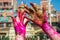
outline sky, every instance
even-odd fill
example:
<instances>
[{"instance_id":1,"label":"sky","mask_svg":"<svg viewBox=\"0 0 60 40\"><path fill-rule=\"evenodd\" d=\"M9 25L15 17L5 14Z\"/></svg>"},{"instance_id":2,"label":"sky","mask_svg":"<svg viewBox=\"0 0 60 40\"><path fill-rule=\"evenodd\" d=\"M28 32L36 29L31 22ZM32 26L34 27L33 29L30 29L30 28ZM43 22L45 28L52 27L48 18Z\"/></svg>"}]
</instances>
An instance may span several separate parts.
<instances>
[{"instance_id":1,"label":"sky","mask_svg":"<svg viewBox=\"0 0 60 40\"><path fill-rule=\"evenodd\" d=\"M60 0L51 0L51 3L56 11L59 12L60 10ZM31 5L28 3L32 2L35 3L39 5L41 0L23 0L24 4L27 4L29 6ZM22 3L21 2L21 0L18 0L18 4Z\"/></svg>"}]
</instances>

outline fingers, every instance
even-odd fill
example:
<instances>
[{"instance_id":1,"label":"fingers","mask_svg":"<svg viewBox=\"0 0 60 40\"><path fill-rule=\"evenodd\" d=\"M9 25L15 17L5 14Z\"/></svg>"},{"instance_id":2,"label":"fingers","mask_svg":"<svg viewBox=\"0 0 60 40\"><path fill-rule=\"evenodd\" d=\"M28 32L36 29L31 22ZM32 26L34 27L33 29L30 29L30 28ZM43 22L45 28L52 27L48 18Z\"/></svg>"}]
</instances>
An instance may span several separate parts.
<instances>
[{"instance_id":1,"label":"fingers","mask_svg":"<svg viewBox=\"0 0 60 40\"><path fill-rule=\"evenodd\" d=\"M18 12L17 16L20 18L21 12L19 9Z\"/></svg>"},{"instance_id":2,"label":"fingers","mask_svg":"<svg viewBox=\"0 0 60 40\"><path fill-rule=\"evenodd\" d=\"M30 3L33 8L34 8L36 16L40 16L41 14L40 10L38 10L37 5L35 5L32 3Z\"/></svg>"},{"instance_id":3,"label":"fingers","mask_svg":"<svg viewBox=\"0 0 60 40\"><path fill-rule=\"evenodd\" d=\"M24 10L18 10L18 15L17 15L20 21L23 22L23 20Z\"/></svg>"},{"instance_id":4,"label":"fingers","mask_svg":"<svg viewBox=\"0 0 60 40\"><path fill-rule=\"evenodd\" d=\"M28 6L24 6L26 10L27 8L28 12L29 10Z\"/></svg>"},{"instance_id":5,"label":"fingers","mask_svg":"<svg viewBox=\"0 0 60 40\"><path fill-rule=\"evenodd\" d=\"M27 8L29 7L25 6L25 9L29 11L30 12L34 13L34 12L32 8Z\"/></svg>"},{"instance_id":6,"label":"fingers","mask_svg":"<svg viewBox=\"0 0 60 40\"><path fill-rule=\"evenodd\" d=\"M33 7L35 11L34 16L35 14L38 18L39 17L41 16L41 12L38 10L37 6L32 3L30 3L32 7Z\"/></svg>"},{"instance_id":7,"label":"fingers","mask_svg":"<svg viewBox=\"0 0 60 40\"><path fill-rule=\"evenodd\" d=\"M22 23L23 14L24 16L24 11L21 11L20 15L20 19Z\"/></svg>"},{"instance_id":8,"label":"fingers","mask_svg":"<svg viewBox=\"0 0 60 40\"><path fill-rule=\"evenodd\" d=\"M24 15L22 17L21 22L24 23L24 21L26 14L24 12Z\"/></svg>"},{"instance_id":9,"label":"fingers","mask_svg":"<svg viewBox=\"0 0 60 40\"><path fill-rule=\"evenodd\" d=\"M32 3L29 4L32 6L35 11L37 11L38 10L36 5Z\"/></svg>"},{"instance_id":10,"label":"fingers","mask_svg":"<svg viewBox=\"0 0 60 40\"><path fill-rule=\"evenodd\" d=\"M26 8L24 12L31 16L31 14Z\"/></svg>"},{"instance_id":11,"label":"fingers","mask_svg":"<svg viewBox=\"0 0 60 40\"><path fill-rule=\"evenodd\" d=\"M42 26L42 21L33 20L30 18L26 17L26 18L39 26Z\"/></svg>"},{"instance_id":12,"label":"fingers","mask_svg":"<svg viewBox=\"0 0 60 40\"><path fill-rule=\"evenodd\" d=\"M31 13L27 10L24 11L24 12L29 14Z\"/></svg>"},{"instance_id":13,"label":"fingers","mask_svg":"<svg viewBox=\"0 0 60 40\"><path fill-rule=\"evenodd\" d=\"M25 7L25 12L32 17L34 16L31 16L35 13L34 12L30 7L29 9L26 5Z\"/></svg>"},{"instance_id":14,"label":"fingers","mask_svg":"<svg viewBox=\"0 0 60 40\"><path fill-rule=\"evenodd\" d=\"M30 21L34 22L34 20L28 17L24 17Z\"/></svg>"},{"instance_id":15,"label":"fingers","mask_svg":"<svg viewBox=\"0 0 60 40\"><path fill-rule=\"evenodd\" d=\"M32 7L33 7L36 12L33 14L35 15L40 18L41 18L42 12L41 14L40 10L38 10L37 6L32 3L30 3Z\"/></svg>"}]
</instances>

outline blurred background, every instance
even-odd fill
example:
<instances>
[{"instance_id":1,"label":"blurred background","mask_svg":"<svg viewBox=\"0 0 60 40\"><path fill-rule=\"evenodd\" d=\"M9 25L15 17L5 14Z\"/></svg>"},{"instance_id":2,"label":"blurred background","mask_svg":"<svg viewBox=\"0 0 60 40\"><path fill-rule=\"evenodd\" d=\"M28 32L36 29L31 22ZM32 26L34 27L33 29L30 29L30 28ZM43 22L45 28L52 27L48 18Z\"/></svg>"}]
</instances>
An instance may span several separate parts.
<instances>
[{"instance_id":1,"label":"blurred background","mask_svg":"<svg viewBox=\"0 0 60 40\"><path fill-rule=\"evenodd\" d=\"M14 26L12 22L11 16L17 17L16 16L18 8L20 9L23 8L24 5L28 5L30 8L30 4L28 3L32 2L36 4L40 9L41 13L42 11L42 6L44 3L47 7L47 10L46 8L48 15L47 13L48 19L48 21L53 28L58 32L60 33L60 9L58 4L60 3L60 1L58 2L58 0L53 0L55 1L49 0L0 0L0 40L15 40L15 35ZM48 36L44 33L42 29L35 24L31 22L29 22L26 28L26 35L25 40L50 40Z\"/></svg>"}]
</instances>

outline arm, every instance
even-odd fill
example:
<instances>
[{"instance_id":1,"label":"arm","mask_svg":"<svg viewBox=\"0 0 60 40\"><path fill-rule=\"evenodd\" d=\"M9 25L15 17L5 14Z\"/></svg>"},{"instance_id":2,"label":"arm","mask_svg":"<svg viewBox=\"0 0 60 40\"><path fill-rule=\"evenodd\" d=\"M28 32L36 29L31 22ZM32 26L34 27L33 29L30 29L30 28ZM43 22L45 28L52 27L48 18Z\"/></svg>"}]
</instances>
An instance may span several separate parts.
<instances>
[{"instance_id":1,"label":"arm","mask_svg":"<svg viewBox=\"0 0 60 40\"><path fill-rule=\"evenodd\" d=\"M46 34L48 35L51 40L60 40L60 36L58 35L57 31L56 31L52 28L53 27L48 24L50 23L45 22L47 23L44 23L42 27L41 27Z\"/></svg>"},{"instance_id":2,"label":"arm","mask_svg":"<svg viewBox=\"0 0 60 40\"><path fill-rule=\"evenodd\" d=\"M33 8L34 9L32 13L30 10L33 10L27 7L24 8L27 8L25 9L29 11L26 11L31 17L32 15L32 18L25 17L28 19L40 27L41 27L44 32L48 35L51 40L60 40L60 36L58 35L57 31L55 31L52 27L52 25L51 27L47 21L46 8L44 4L44 8L42 9L44 9L42 15L43 13L43 16L39 15L40 13L37 7L36 8L36 4L35 6L32 2L31 5ZM34 17L34 15L35 15L35 16ZM41 21L41 19L42 19L42 20Z\"/></svg>"},{"instance_id":3,"label":"arm","mask_svg":"<svg viewBox=\"0 0 60 40\"><path fill-rule=\"evenodd\" d=\"M57 32L47 21L47 17L46 13L47 15L46 10L43 11L44 17L44 22L41 28L42 28L44 32L48 35L51 40L60 40L60 37Z\"/></svg>"},{"instance_id":4,"label":"arm","mask_svg":"<svg viewBox=\"0 0 60 40\"><path fill-rule=\"evenodd\" d=\"M47 15L46 10L43 10L44 18L44 22L41 28L42 28L44 32L48 35L51 40L60 40L60 37L57 32L47 21Z\"/></svg>"}]
</instances>

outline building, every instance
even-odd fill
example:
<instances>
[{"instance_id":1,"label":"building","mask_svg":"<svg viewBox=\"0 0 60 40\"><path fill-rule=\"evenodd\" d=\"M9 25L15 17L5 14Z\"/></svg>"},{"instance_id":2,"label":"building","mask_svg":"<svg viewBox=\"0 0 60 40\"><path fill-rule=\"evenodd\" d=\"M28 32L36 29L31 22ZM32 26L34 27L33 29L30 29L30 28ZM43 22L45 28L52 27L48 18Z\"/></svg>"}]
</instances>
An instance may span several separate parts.
<instances>
[{"instance_id":1,"label":"building","mask_svg":"<svg viewBox=\"0 0 60 40\"><path fill-rule=\"evenodd\" d=\"M0 0L0 9L4 10L5 9L9 10L10 9L14 9L14 6L16 9L17 1L18 0Z\"/></svg>"},{"instance_id":2,"label":"building","mask_svg":"<svg viewBox=\"0 0 60 40\"><path fill-rule=\"evenodd\" d=\"M8 9L13 9L12 6L13 8L13 4L12 0L0 0L0 10L4 10L5 9L10 10Z\"/></svg>"},{"instance_id":3,"label":"building","mask_svg":"<svg viewBox=\"0 0 60 40\"><path fill-rule=\"evenodd\" d=\"M12 12L17 10L17 0L0 0L0 16L4 11L4 9L7 10L8 14L7 15L12 15L11 11ZM9 14L9 13L10 13L11 14Z\"/></svg>"},{"instance_id":4,"label":"building","mask_svg":"<svg viewBox=\"0 0 60 40\"><path fill-rule=\"evenodd\" d=\"M14 13L17 10L17 0L0 0L0 38L3 38L3 36L8 37L10 38L10 40L15 40L15 31L14 32L13 24L10 16L14 16L15 13ZM27 40L33 40L34 38L35 40L40 40L41 39L42 40L42 38L41 37L43 37L43 39L48 37L45 37L46 36L46 34L45 35L41 28L36 25L33 23L28 24L27 27L26 27L27 29L26 30L28 31L26 32L27 34L26 35ZM43 4L48 5L48 1L47 0L43 0L41 1L41 5L39 7L42 7ZM57 17L56 16L52 16L52 21L53 23L57 22L57 20L59 20L59 18L57 19L58 16ZM53 6L51 5L52 6L51 9L52 11L51 11L53 15L55 15L55 10L53 9ZM24 8L24 5L22 1L21 5L19 5L19 8ZM47 11L49 10L47 9ZM6 19L4 19L5 17ZM54 24L54 26L56 25ZM41 9L42 12L42 9ZM48 17L49 17L49 14ZM8 14L6 15L6 14ZM48 8L48 7L47 7ZM59 14L58 14L59 15Z\"/></svg>"},{"instance_id":5,"label":"building","mask_svg":"<svg viewBox=\"0 0 60 40\"><path fill-rule=\"evenodd\" d=\"M60 33L60 12L57 12L56 16L57 20L57 32Z\"/></svg>"},{"instance_id":6,"label":"building","mask_svg":"<svg viewBox=\"0 0 60 40\"><path fill-rule=\"evenodd\" d=\"M15 13L17 9L17 0L0 0L0 37L3 38L3 36L11 38L9 39L11 40L15 40L15 32L13 26L12 20L10 16L14 16ZM1 38L1 40L2 40L2 39Z\"/></svg>"},{"instance_id":7,"label":"building","mask_svg":"<svg viewBox=\"0 0 60 40\"><path fill-rule=\"evenodd\" d=\"M59 23L60 21L60 12L57 13L57 19Z\"/></svg>"},{"instance_id":8,"label":"building","mask_svg":"<svg viewBox=\"0 0 60 40\"><path fill-rule=\"evenodd\" d=\"M46 39L47 40L47 37L46 34L41 29L41 28L35 25L34 23L31 23L31 25L32 27L30 28L31 30L28 30L29 31L28 33L31 33L31 34L34 33L34 35L30 36L30 38L28 37L28 39L27 40L29 40L29 39L32 40L32 36L33 36L34 39L36 40L43 40ZM50 5L51 6L51 13L52 15L51 15L51 20L52 22L51 23L52 23L52 26L54 26L54 29L56 25L55 25L57 21L56 12L55 9L53 8L53 5ZM40 10L42 12L42 7L43 7L43 5L46 5L47 9L46 10L47 10L47 13L50 13L48 12L49 9L48 9L48 0L42 0L40 6L37 6L40 7ZM50 15L49 14L47 14L48 17L50 17ZM27 30L30 27L28 26ZM32 28L34 29L32 30ZM49 20L49 19L48 19ZM31 30L32 30L32 31ZM30 32L31 31L31 32ZM29 36L29 35L28 35ZM36 38L36 39L35 38Z\"/></svg>"}]
</instances>

